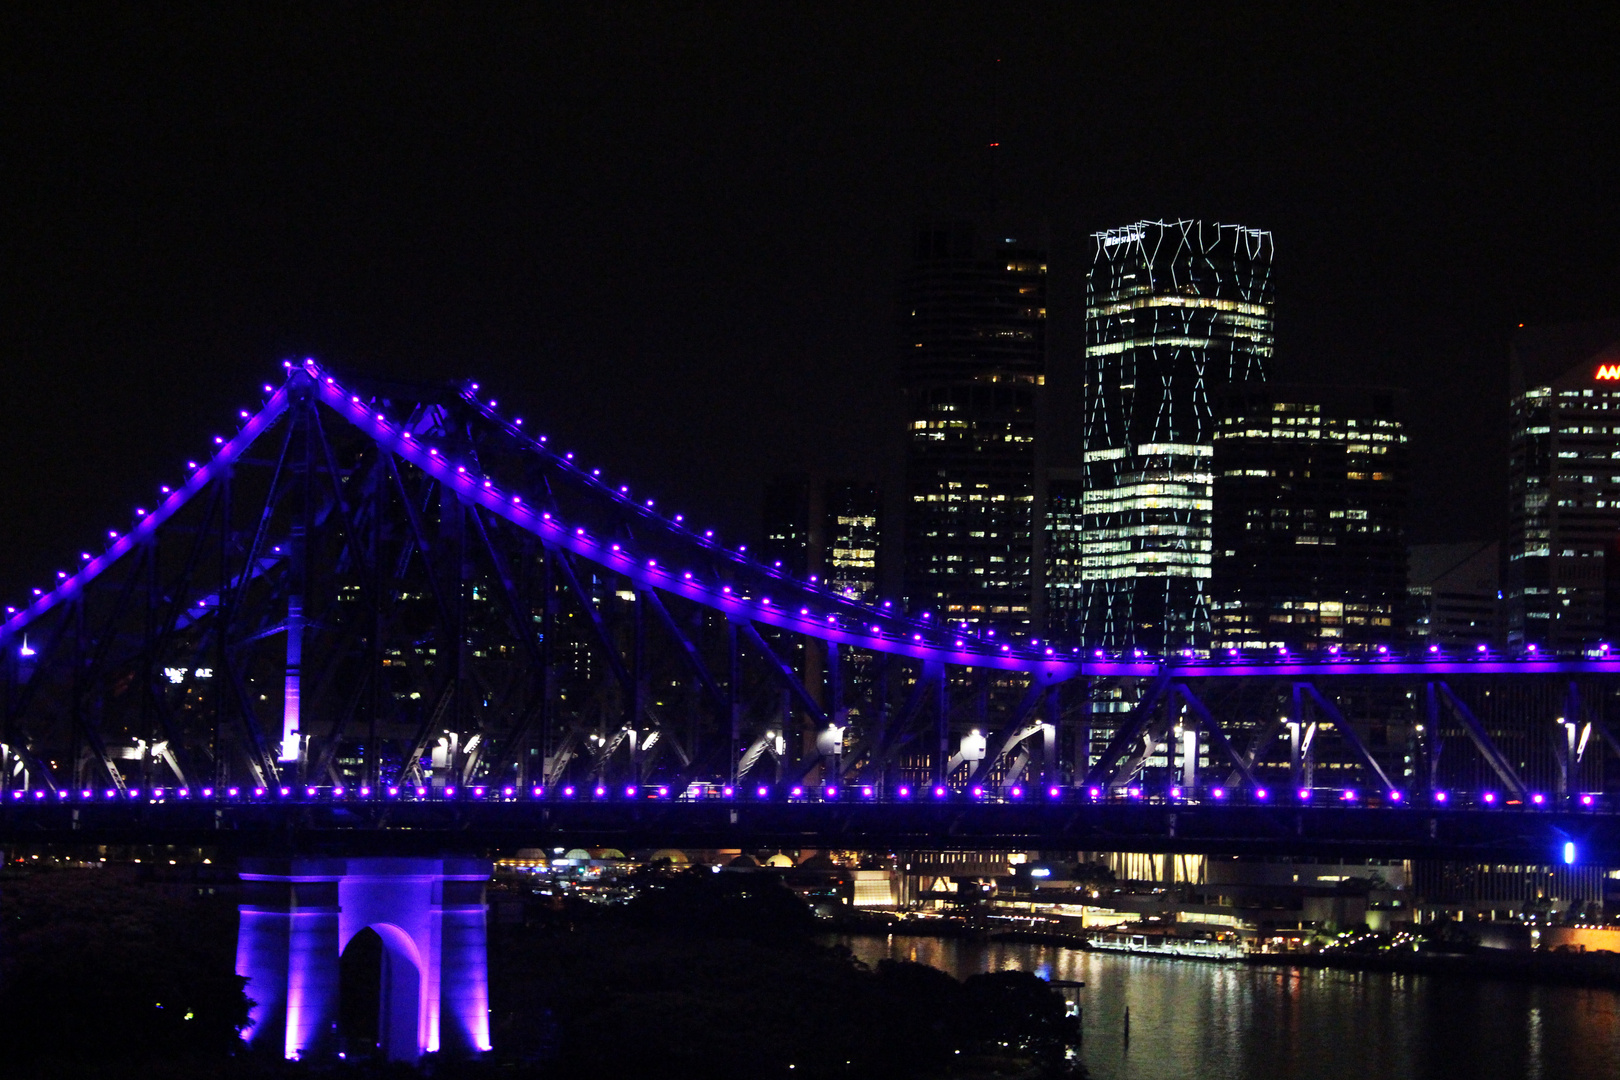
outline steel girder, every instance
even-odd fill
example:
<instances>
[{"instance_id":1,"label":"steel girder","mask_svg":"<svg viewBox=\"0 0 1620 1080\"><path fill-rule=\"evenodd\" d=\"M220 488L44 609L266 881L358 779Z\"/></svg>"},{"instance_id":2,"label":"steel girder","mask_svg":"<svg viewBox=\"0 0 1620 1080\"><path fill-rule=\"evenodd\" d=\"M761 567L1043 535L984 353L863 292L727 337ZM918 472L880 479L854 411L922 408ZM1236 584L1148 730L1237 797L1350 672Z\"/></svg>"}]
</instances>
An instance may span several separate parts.
<instances>
[{"instance_id":1,"label":"steel girder","mask_svg":"<svg viewBox=\"0 0 1620 1080\"><path fill-rule=\"evenodd\" d=\"M1 785L559 783L567 780L735 783L772 759L784 781L1012 785L1038 757L1047 783L1115 785L1169 775L1164 740L1175 724L1198 732L1234 783L1310 782L1314 773L1374 785L1439 787L1480 763L1513 794L1540 782L1541 759L1554 763L1563 791L1591 785L1620 745L1607 714L1620 661L1348 663L1076 660L1049 648L919 622L780 575L600 479L479 399L474 385L455 390L376 382L346 384L312 364L294 366L228 440L133 527L0 625ZM1566 722L1515 733L1512 711L1484 698L1520 678L1559 683L1558 711L1598 737L1594 756ZM1123 687L1126 714L1091 711L1102 685ZM981 761L965 761L957 738L976 727L987 740ZM1275 747L1287 728L1287 760Z\"/></svg>"}]
</instances>

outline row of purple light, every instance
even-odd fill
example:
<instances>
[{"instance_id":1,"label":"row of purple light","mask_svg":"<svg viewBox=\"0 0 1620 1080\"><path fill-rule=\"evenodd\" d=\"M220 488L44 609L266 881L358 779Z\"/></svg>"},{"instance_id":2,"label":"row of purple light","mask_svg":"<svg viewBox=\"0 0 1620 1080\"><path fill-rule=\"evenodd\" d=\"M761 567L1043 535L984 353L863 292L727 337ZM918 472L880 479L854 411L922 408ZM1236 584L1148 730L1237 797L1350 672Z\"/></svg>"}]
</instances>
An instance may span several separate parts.
<instances>
[{"instance_id":1,"label":"row of purple light","mask_svg":"<svg viewBox=\"0 0 1620 1080\"><path fill-rule=\"evenodd\" d=\"M290 402L287 386L276 389L267 385L268 398L264 407L256 413L242 412L243 425L232 438L214 437L218 449L214 457L205 463L188 462L189 474L180 488L160 487L162 498L154 510L137 509L137 522L130 531L123 534L109 529L109 545L101 555L81 554L82 566L74 573L58 572L58 584L51 590L34 589L35 599L23 609L6 608L6 619L0 626L0 641L8 641L62 600L75 594L177 513L222 470L237 460L255 440L281 416Z\"/></svg>"},{"instance_id":2,"label":"row of purple light","mask_svg":"<svg viewBox=\"0 0 1620 1080\"><path fill-rule=\"evenodd\" d=\"M544 785L443 787L413 786L303 787L251 787L151 788L144 801L153 804L175 800L232 801L367 801L400 799L445 802L479 801L592 800L670 800L672 788L666 785L626 785L621 788L599 783L595 785L564 784L548 790ZM835 803L847 800L905 802L917 797L939 801L964 797L976 802L996 797L994 790L978 784L961 791L943 784L913 786L901 784L891 790L869 785L787 786L757 785L752 788L755 799ZM1114 791L1095 786L1082 789L1051 785L1044 790L1048 801L1064 801L1075 795L1094 803L1119 797L1137 802L1153 794L1138 784ZM1208 789L1209 801L1219 804L1271 804L1271 792L1262 786L1247 792L1218 786ZM77 802L142 802L142 789L87 788L77 791ZM65 788L52 792L41 788L11 791L11 802L25 805L73 802L75 793ZM1358 805L1362 800L1357 788L1331 792L1302 787L1296 794L1300 802L1332 801ZM710 785L695 799L674 796L680 802L736 799L739 789L736 785ZM1041 793L1016 784L1002 793L1002 799L1016 802ZM1202 802L1174 784L1163 792L1173 802ZM1438 808L1458 805L1448 791L1429 792L1429 801ZM1385 793L1388 807L1416 804L1396 788ZM1559 804L1538 792L1528 797L1528 805L1542 809ZM1582 793L1572 799L1585 809L1597 806L1598 795ZM1486 791L1477 796L1480 803L1494 807L1503 801L1496 792Z\"/></svg>"},{"instance_id":3,"label":"row of purple light","mask_svg":"<svg viewBox=\"0 0 1620 1080\"><path fill-rule=\"evenodd\" d=\"M639 584L682 596L733 617L768 624L827 640L893 653L966 665L1036 672L1050 681L1061 681L1079 673L1079 662L1058 659L1050 648L1044 654L1014 653L1012 643L1003 643L999 650L987 650L959 636L950 647L929 642L921 631L895 628L901 618L839 597L820 597L838 610L831 614L802 606L796 611L773 603L770 597L747 599L733 594L731 585L701 581L690 571L678 571L628 552L621 543L591 537L582 527L571 527L548 512L525 505L522 495L499 488L493 479L447 459L445 455L350 392L310 360L303 367L316 380L317 392L326 404L382 445L476 504L526 530ZM683 522L660 518L670 529L679 529L688 540L720 551L710 538L687 531ZM548 456L576 468L521 431L516 421L506 425L509 432ZM861 628L852 630L842 619L859 615ZM793 582L794 587L821 592L814 584ZM609 491L627 502L627 493Z\"/></svg>"}]
</instances>

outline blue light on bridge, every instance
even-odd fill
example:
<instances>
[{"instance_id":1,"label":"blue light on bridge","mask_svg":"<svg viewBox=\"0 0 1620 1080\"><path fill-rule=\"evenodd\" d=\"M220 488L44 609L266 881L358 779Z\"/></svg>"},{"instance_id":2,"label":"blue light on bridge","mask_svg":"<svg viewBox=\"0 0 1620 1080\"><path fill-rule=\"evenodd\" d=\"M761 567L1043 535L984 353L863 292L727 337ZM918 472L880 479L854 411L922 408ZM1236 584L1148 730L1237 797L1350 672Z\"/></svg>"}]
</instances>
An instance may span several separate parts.
<instances>
[{"instance_id":1,"label":"blue light on bridge","mask_svg":"<svg viewBox=\"0 0 1620 1080\"><path fill-rule=\"evenodd\" d=\"M1563 862L1567 865L1575 864L1577 852L1575 842L1569 841L1563 845Z\"/></svg>"}]
</instances>

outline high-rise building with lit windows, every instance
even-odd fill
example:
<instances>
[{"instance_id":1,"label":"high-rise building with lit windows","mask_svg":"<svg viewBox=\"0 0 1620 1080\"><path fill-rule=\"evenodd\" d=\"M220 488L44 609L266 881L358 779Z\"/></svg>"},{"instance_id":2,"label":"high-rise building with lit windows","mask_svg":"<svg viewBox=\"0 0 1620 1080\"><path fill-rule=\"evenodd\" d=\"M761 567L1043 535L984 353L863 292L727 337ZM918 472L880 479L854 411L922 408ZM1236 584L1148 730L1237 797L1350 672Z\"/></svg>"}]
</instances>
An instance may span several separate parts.
<instances>
[{"instance_id":1,"label":"high-rise building with lit windows","mask_svg":"<svg viewBox=\"0 0 1620 1080\"><path fill-rule=\"evenodd\" d=\"M907 416L904 588L908 608L957 622L1026 625L1034 609L1034 517L1036 400L1045 378L1046 256L1038 246L1004 235L984 237L968 224L927 225L918 232L912 265L903 282L902 376Z\"/></svg>"},{"instance_id":2,"label":"high-rise building with lit windows","mask_svg":"<svg viewBox=\"0 0 1620 1080\"><path fill-rule=\"evenodd\" d=\"M1620 319L1520 330L1510 347L1511 413L1509 528L1503 586L1508 649L1577 654L1600 650L1604 643L1620 644L1620 382Z\"/></svg>"},{"instance_id":3,"label":"high-rise building with lit windows","mask_svg":"<svg viewBox=\"0 0 1620 1080\"><path fill-rule=\"evenodd\" d=\"M1230 384L1266 380L1273 349L1272 235L1244 226L1182 221L1144 221L1094 234L1096 254L1087 277L1080 565L1065 569L1048 562L1047 595L1055 610L1071 610L1067 624L1056 626L1095 646L1156 652L1207 647L1210 638L1209 581L1212 570L1212 470L1215 396Z\"/></svg>"},{"instance_id":4,"label":"high-rise building with lit windows","mask_svg":"<svg viewBox=\"0 0 1620 1080\"><path fill-rule=\"evenodd\" d=\"M1404 536L1406 500L1406 439L1399 416L1400 393L1390 389L1269 383L1232 386L1217 395L1214 439L1211 602L1212 645L1219 649L1368 652L1404 645L1407 603L1407 549Z\"/></svg>"},{"instance_id":5,"label":"high-rise building with lit windows","mask_svg":"<svg viewBox=\"0 0 1620 1080\"><path fill-rule=\"evenodd\" d=\"M870 603L878 599L878 560L881 532L881 499L877 485L796 472L775 478L766 486L763 510L764 540L759 551L764 562L779 563L783 571L801 579L813 575L840 594Z\"/></svg>"}]
</instances>

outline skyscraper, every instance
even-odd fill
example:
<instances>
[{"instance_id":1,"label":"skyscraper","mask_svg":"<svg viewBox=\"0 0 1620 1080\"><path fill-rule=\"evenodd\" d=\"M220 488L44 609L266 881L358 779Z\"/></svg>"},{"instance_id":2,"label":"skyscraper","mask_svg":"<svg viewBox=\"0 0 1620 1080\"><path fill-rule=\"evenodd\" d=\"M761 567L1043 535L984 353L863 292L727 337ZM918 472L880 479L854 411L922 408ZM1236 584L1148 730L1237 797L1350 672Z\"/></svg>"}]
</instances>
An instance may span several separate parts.
<instances>
[{"instance_id":1,"label":"skyscraper","mask_svg":"<svg viewBox=\"0 0 1620 1080\"><path fill-rule=\"evenodd\" d=\"M1080 564L1046 587L1056 609L1066 600L1071 613L1064 629L1092 645L1158 652L1209 644L1214 396L1229 384L1265 381L1273 349L1272 234L1240 226L1181 221L1144 221L1094 234L1096 248L1087 282Z\"/></svg>"},{"instance_id":2,"label":"skyscraper","mask_svg":"<svg viewBox=\"0 0 1620 1080\"><path fill-rule=\"evenodd\" d=\"M1046 258L1039 248L1012 238L981 239L968 224L927 225L917 234L913 264L903 283L902 374L907 413L907 439L904 586L908 608L931 611L953 622L1029 623L1033 607L1034 494L1036 398L1045 378Z\"/></svg>"},{"instance_id":3,"label":"skyscraper","mask_svg":"<svg viewBox=\"0 0 1620 1080\"><path fill-rule=\"evenodd\" d=\"M1407 606L1407 550L1404 539L1406 438L1398 415L1396 390L1268 383L1232 386L1217 397L1213 463L1212 643L1216 648L1370 651L1402 644Z\"/></svg>"},{"instance_id":4,"label":"skyscraper","mask_svg":"<svg viewBox=\"0 0 1620 1080\"><path fill-rule=\"evenodd\" d=\"M802 579L812 574L843 595L868 602L877 600L881 505L879 490L875 485L845 480L832 480L806 472L777 477L766 486L763 509L764 540L760 551L763 561L779 564L784 571Z\"/></svg>"},{"instance_id":5,"label":"skyscraper","mask_svg":"<svg viewBox=\"0 0 1620 1080\"><path fill-rule=\"evenodd\" d=\"M1620 319L1521 330L1510 349L1511 413L1509 534L1504 586L1508 647L1575 654L1596 650L1606 641L1620 644L1620 552L1615 549L1620 523Z\"/></svg>"}]
</instances>

